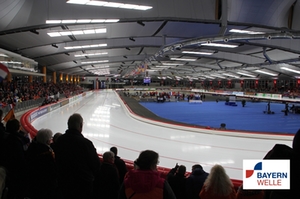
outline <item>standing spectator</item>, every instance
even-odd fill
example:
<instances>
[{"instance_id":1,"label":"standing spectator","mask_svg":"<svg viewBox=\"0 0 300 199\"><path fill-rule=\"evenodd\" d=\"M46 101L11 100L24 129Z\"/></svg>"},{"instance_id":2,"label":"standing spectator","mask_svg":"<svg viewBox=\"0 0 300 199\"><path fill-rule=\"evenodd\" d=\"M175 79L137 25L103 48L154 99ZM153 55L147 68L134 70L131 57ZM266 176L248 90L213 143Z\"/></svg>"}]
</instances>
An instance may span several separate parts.
<instances>
[{"instance_id":1,"label":"standing spectator","mask_svg":"<svg viewBox=\"0 0 300 199\"><path fill-rule=\"evenodd\" d=\"M20 122L16 119L11 119L6 124L6 130L8 134L7 138L6 138L1 146L0 155L0 164L6 168L7 172L7 179L6 181L8 189L8 199L14 198L18 199L24 197L25 167L25 153L24 144L27 140L21 132L20 134L20 127L21 129Z\"/></svg>"},{"instance_id":2,"label":"standing spectator","mask_svg":"<svg viewBox=\"0 0 300 199\"><path fill-rule=\"evenodd\" d=\"M32 199L55 199L58 197L55 195L57 192L57 175L55 165L54 155L53 151L50 146L51 141L52 143L52 138L53 132L49 129L40 129L37 133L36 137L32 141L27 150L26 155L28 181L26 182L28 194L25 196L29 196Z\"/></svg>"},{"instance_id":3,"label":"standing spectator","mask_svg":"<svg viewBox=\"0 0 300 199\"><path fill-rule=\"evenodd\" d=\"M235 199L236 195L236 192L232 183L229 177L226 173L224 168L220 165L216 165L211 168L211 169L210 173L205 181L201 191L199 195L201 199Z\"/></svg>"},{"instance_id":4,"label":"standing spectator","mask_svg":"<svg viewBox=\"0 0 300 199\"><path fill-rule=\"evenodd\" d=\"M176 199L176 198L168 182L164 179L160 177L160 173L157 171L157 167L159 155L155 152L151 150L146 150L141 152L138 158L135 162L137 169L135 170L130 170L127 174L121 187L119 194L119 199L134 199L149 198Z\"/></svg>"},{"instance_id":5,"label":"standing spectator","mask_svg":"<svg viewBox=\"0 0 300 199\"><path fill-rule=\"evenodd\" d=\"M87 139L82 135L83 125L83 119L81 115L76 113L69 117L67 124L68 124L68 130L58 139L56 147L55 155L58 171L58 184L61 191L63 195L64 199L73 199L92 198L93 192L93 186L95 175L99 171L100 167L100 160L96 151L96 149L91 141Z\"/></svg>"},{"instance_id":6,"label":"standing spectator","mask_svg":"<svg viewBox=\"0 0 300 199\"><path fill-rule=\"evenodd\" d=\"M176 166L170 170L168 174L167 175L167 180L171 187L176 197L176 199L185 199L186 197L186 178L185 174L186 172L186 168L184 165L180 165L180 167L177 163Z\"/></svg>"},{"instance_id":7,"label":"standing spectator","mask_svg":"<svg viewBox=\"0 0 300 199\"><path fill-rule=\"evenodd\" d=\"M97 175L95 180L94 187L95 198L98 199L117 199L118 197L118 192L120 187L118 171L115 165L114 164L115 156L113 152L109 151L103 154L103 162L101 166L100 172Z\"/></svg>"},{"instance_id":8,"label":"standing spectator","mask_svg":"<svg viewBox=\"0 0 300 199\"><path fill-rule=\"evenodd\" d=\"M58 139L62 134L63 133L58 132L56 133L54 134L56 135L54 135L51 143L50 146L54 152L55 153L57 141Z\"/></svg>"},{"instance_id":9,"label":"standing spectator","mask_svg":"<svg viewBox=\"0 0 300 199\"><path fill-rule=\"evenodd\" d=\"M202 166L198 164L196 164L192 166L192 171L190 175L189 177L188 175L186 182L186 186L187 198L192 199L200 199L199 194L208 175L208 173L204 171Z\"/></svg>"},{"instance_id":10,"label":"standing spectator","mask_svg":"<svg viewBox=\"0 0 300 199\"><path fill-rule=\"evenodd\" d=\"M111 147L110 150L111 151L115 154L114 164L115 164L117 169L118 169L119 176L119 180L120 184L122 184L126 173L127 173L127 168L125 162L116 154L118 154L118 150L117 147Z\"/></svg>"}]
</instances>

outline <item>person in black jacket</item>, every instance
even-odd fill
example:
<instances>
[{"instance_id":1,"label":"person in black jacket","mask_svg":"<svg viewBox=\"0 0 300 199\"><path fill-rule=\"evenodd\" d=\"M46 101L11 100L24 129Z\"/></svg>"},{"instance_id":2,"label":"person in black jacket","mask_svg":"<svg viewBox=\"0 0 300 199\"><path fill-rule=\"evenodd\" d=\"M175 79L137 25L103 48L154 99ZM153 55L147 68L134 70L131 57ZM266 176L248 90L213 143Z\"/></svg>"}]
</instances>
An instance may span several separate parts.
<instances>
[{"instance_id":1,"label":"person in black jacket","mask_svg":"<svg viewBox=\"0 0 300 199\"><path fill-rule=\"evenodd\" d=\"M21 126L19 121L16 119L10 119L6 124L6 131L8 134L7 138L3 141L3 145L1 145L0 156L0 165L4 166L7 172L6 185L8 189L8 198L24 198L24 191L25 176L26 178L25 171L25 147L28 141L23 132L20 131Z\"/></svg>"},{"instance_id":2,"label":"person in black jacket","mask_svg":"<svg viewBox=\"0 0 300 199\"><path fill-rule=\"evenodd\" d=\"M83 125L83 119L81 115L76 113L69 117L67 124L68 124L68 130L66 130L65 134L61 135L57 142L55 154L56 161L58 172L58 184L61 191L64 199L73 199L92 198L93 192L93 185L95 177L98 172L100 168L100 160L96 151L96 149L91 141L87 139L82 135Z\"/></svg>"},{"instance_id":3,"label":"person in black jacket","mask_svg":"<svg viewBox=\"0 0 300 199\"><path fill-rule=\"evenodd\" d=\"M118 192L120 188L119 178L118 171L115 165L114 164L115 156L113 152L109 151L108 151L103 154L103 163L102 163L100 171L97 176L94 183L94 189L95 199L117 199L118 197Z\"/></svg>"},{"instance_id":4,"label":"person in black jacket","mask_svg":"<svg viewBox=\"0 0 300 199\"><path fill-rule=\"evenodd\" d=\"M127 173L127 168L125 163L124 160L121 159L117 154L118 154L118 150L117 147L112 147L111 146L110 151L112 151L115 155L114 163L116 167L118 170L119 176L119 180L120 184L122 184L126 173Z\"/></svg>"},{"instance_id":5,"label":"person in black jacket","mask_svg":"<svg viewBox=\"0 0 300 199\"><path fill-rule=\"evenodd\" d=\"M185 174L186 172L186 168L184 165L180 165L180 167L177 163L176 166L170 170L168 174L167 173L167 178L166 178L170 185L177 199L185 199L186 197L186 187L185 189L186 182L186 178Z\"/></svg>"},{"instance_id":6,"label":"person in black jacket","mask_svg":"<svg viewBox=\"0 0 300 199\"><path fill-rule=\"evenodd\" d=\"M28 148L26 152L26 159L27 183L26 182L27 187L26 192L27 190L27 195L31 199L56 199L59 197L56 195L57 191L57 174L55 164L54 153L50 145L52 138L53 132L49 129L40 129L37 134L32 141Z\"/></svg>"},{"instance_id":7,"label":"person in black jacket","mask_svg":"<svg viewBox=\"0 0 300 199\"><path fill-rule=\"evenodd\" d=\"M185 198L194 199L200 199L199 194L208 175L208 173L204 171L201 165L197 164L196 164L192 166L192 173L187 178L186 183L186 187L187 197Z\"/></svg>"}]
</instances>

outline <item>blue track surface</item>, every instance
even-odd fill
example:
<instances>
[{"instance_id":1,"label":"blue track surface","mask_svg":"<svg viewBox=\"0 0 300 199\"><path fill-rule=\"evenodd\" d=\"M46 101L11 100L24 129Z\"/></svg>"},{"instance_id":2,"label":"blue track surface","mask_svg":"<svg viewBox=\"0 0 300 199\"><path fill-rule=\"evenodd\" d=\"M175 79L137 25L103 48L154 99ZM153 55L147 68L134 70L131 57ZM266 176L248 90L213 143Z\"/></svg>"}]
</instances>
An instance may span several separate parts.
<instances>
[{"instance_id":1,"label":"blue track surface","mask_svg":"<svg viewBox=\"0 0 300 199\"><path fill-rule=\"evenodd\" d=\"M180 122L216 128L220 127L220 123L226 123L227 129L263 132L290 134L295 134L300 127L300 114L289 113L286 117L282 111L286 105L279 103L271 103L270 110L275 114L266 114L262 113L267 110L267 102L261 102L257 103L247 102L245 107L242 107L241 102L237 102L238 106L229 106L225 105L225 102L215 102L211 101L205 102L205 100L202 104L198 103L178 102L166 102L162 103L150 102L143 102L139 103L157 115L161 117Z\"/></svg>"}]
</instances>

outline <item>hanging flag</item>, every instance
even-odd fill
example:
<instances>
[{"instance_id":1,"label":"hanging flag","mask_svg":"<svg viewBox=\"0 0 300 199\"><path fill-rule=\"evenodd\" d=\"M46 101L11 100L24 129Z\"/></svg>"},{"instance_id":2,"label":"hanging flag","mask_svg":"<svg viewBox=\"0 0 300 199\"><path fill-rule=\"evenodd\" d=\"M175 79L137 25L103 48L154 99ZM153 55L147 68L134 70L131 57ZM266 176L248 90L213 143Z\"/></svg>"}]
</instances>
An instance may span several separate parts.
<instances>
[{"instance_id":1,"label":"hanging flag","mask_svg":"<svg viewBox=\"0 0 300 199\"><path fill-rule=\"evenodd\" d=\"M6 115L3 119L3 121L7 122L8 121L12 119L16 119L15 118L14 110L12 108Z\"/></svg>"},{"instance_id":2,"label":"hanging flag","mask_svg":"<svg viewBox=\"0 0 300 199\"><path fill-rule=\"evenodd\" d=\"M9 72L8 68L3 64L0 63L0 82L2 82L6 77Z\"/></svg>"}]
</instances>

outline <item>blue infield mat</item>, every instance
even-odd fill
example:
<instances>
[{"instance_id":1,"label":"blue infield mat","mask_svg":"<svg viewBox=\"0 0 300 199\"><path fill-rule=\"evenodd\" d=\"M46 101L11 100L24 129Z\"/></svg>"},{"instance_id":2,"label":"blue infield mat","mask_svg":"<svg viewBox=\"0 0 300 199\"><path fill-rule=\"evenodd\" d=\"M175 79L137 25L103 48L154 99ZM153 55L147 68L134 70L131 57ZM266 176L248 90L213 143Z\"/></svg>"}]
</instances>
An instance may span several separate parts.
<instances>
[{"instance_id":1,"label":"blue infield mat","mask_svg":"<svg viewBox=\"0 0 300 199\"><path fill-rule=\"evenodd\" d=\"M270 103L270 110L275 114L266 114L263 112L267 110L267 102L247 102L243 108L241 102L237 102L237 106L226 106L224 101L219 102L211 101L205 101L202 103L174 102L166 102L162 103L152 102L141 102L139 103L152 112L161 117L172 120L189 124L204 126L204 127L219 128L221 123L225 123L227 129L249 131L286 134L295 134L300 127L300 114L289 113L286 117L283 111L285 108L285 104L279 103Z\"/></svg>"}]
</instances>

